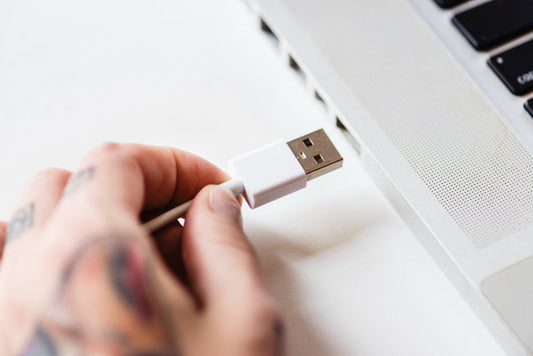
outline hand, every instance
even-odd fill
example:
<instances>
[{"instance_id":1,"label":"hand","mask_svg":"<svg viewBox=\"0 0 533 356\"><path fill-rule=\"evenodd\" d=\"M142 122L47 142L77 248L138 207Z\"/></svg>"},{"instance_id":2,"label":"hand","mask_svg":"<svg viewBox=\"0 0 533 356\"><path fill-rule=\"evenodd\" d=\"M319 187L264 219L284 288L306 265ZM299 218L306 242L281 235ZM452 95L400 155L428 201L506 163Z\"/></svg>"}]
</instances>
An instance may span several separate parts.
<instances>
[{"instance_id":1,"label":"hand","mask_svg":"<svg viewBox=\"0 0 533 356\"><path fill-rule=\"evenodd\" d=\"M229 178L215 166L191 154L174 149L139 145L106 144L89 153L76 173L55 169L43 171L27 185L9 225L0 221L0 355L7 355L254 355L274 355L280 352L281 329L277 309L263 284L257 259L243 232L239 201L226 189L206 184L223 182ZM141 226L140 216L150 217L197 195L186 216L185 227L176 223L151 236Z\"/></svg>"}]
</instances>

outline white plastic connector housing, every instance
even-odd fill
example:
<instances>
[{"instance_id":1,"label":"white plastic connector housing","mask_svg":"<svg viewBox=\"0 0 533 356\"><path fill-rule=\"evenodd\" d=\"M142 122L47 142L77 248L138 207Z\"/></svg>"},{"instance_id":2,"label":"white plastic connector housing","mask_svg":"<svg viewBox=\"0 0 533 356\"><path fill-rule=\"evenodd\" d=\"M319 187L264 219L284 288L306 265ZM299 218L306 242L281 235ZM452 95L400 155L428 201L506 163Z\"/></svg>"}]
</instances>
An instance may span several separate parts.
<instances>
[{"instance_id":1,"label":"white plastic connector housing","mask_svg":"<svg viewBox=\"0 0 533 356\"><path fill-rule=\"evenodd\" d=\"M241 178L244 186L244 196L248 204L252 209L265 204L296 191L306 187L307 180L306 173L296 158L286 142L280 140L268 145L233 159L229 163L229 171L232 176Z\"/></svg>"}]
</instances>

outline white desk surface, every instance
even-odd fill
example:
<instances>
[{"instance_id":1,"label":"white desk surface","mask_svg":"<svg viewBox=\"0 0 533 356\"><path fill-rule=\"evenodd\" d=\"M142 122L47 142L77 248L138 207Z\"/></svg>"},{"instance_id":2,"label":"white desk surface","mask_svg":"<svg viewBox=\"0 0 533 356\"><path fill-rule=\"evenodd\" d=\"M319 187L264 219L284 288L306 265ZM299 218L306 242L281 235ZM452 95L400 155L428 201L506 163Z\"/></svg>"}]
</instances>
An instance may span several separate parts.
<instances>
[{"instance_id":1,"label":"white desk surface","mask_svg":"<svg viewBox=\"0 0 533 356\"><path fill-rule=\"evenodd\" d=\"M468 307L369 178L360 164L356 155L320 104L312 98L299 80L257 28L256 20L240 0L151 1L99 0L80 2L65 0L5 0L0 2L0 155L1 181L0 218L6 221L25 182L38 170L51 166L74 169L83 153L103 141L130 141L179 147L201 155L221 166L230 158L278 138L291 139L321 127L326 129L345 158L345 168L308 184L309 188L254 211L244 208L246 229L261 258L272 291L283 310L288 334L289 355L504 355L495 340Z\"/></svg>"}]
</instances>

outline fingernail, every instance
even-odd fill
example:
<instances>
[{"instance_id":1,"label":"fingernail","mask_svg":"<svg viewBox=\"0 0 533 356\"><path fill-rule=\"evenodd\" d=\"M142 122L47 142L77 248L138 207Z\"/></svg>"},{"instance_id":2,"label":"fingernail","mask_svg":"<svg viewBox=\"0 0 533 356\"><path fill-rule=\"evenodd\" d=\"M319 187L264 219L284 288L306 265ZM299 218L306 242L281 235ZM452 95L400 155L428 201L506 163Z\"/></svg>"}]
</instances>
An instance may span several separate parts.
<instances>
[{"instance_id":1,"label":"fingernail","mask_svg":"<svg viewBox=\"0 0 533 356\"><path fill-rule=\"evenodd\" d=\"M210 191L209 201L211 209L214 213L220 216L231 219L241 224L241 208L239 203L233 193L229 190L225 188L218 186L213 186Z\"/></svg>"}]
</instances>

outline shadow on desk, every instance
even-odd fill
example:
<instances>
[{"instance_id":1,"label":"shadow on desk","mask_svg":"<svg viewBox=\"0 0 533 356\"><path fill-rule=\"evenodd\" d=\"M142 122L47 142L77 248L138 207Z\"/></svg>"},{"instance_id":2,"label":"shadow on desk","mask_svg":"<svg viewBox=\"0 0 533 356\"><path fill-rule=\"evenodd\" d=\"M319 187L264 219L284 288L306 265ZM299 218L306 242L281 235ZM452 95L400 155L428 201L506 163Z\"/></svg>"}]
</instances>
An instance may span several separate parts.
<instances>
[{"instance_id":1,"label":"shadow on desk","mask_svg":"<svg viewBox=\"0 0 533 356\"><path fill-rule=\"evenodd\" d=\"M265 220L264 216L255 221L252 216L247 232L258 253L270 288L281 308L286 328L286 340L288 355L301 356L342 355L343 351L329 335L334 332L336 316L330 315L325 299L330 303L334 298L323 294L338 293L334 286L349 283L349 270L345 270L343 275L328 285L320 285L335 270L342 268L345 261L338 259L339 251L348 252L343 258L350 258L348 253L353 249L364 249L371 236L368 232L381 224L389 222L390 213L378 206L374 209L370 206L363 207L364 212L347 209L337 209L344 204L332 201L330 206L326 201L321 207L321 213L318 221L317 212L300 210L290 220L264 227ZM350 340L344 340L357 349L357 335L350 335ZM361 209L359 204L355 209Z\"/></svg>"}]
</instances>

